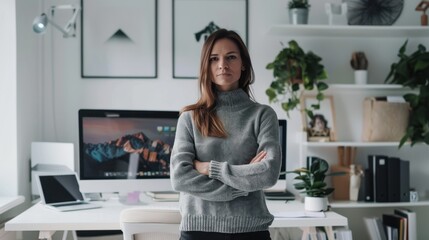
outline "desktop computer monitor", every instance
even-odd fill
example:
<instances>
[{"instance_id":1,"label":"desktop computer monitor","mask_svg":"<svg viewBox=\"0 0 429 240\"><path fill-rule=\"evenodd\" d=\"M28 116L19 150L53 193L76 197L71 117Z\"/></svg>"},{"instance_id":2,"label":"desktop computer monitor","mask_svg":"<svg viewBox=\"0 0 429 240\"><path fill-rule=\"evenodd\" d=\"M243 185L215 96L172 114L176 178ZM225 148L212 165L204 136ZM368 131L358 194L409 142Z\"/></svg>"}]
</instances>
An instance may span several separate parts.
<instances>
[{"instance_id":1,"label":"desktop computer monitor","mask_svg":"<svg viewBox=\"0 0 429 240\"><path fill-rule=\"evenodd\" d=\"M281 170L282 173L286 172L286 157L287 137L287 121L283 119L280 119L279 122L279 139L281 147L282 156L281 163L282 161ZM286 181L285 183L286 175L287 174L282 174L279 176L279 180L285 180L281 183L284 183L284 187L286 187Z\"/></svg>"},{"instance_id":2,"label":"desktop computer monitor","mask_svg":"<svg viewBox=\"0 0 429 240\"><path fill-rule=\"evenodd\" d=\"M112 192L127 193L137 191L173 191L170 181L170 156L174 141L179 112L173 111L145 111L80 109L79 114L79 174L81 191L85 193L108 193ZM281 171L284 172L286 168L286 120L279 120L279 134L282 151L282 162ZM278 182L272 189L286 189L285 175L280 175Z\"/></svg>"},{"instance_id":3,"label":"desktop computer monitor","mask_svg":"<svg viewBox=\"0 0 429 240\"><path fill-rule=\"evenodd\" d=\"M112 192L127 193L135 191L172 191L170 180L170 157L175 135L179 111L145 111L80 109L79 114L79 167L80 187L82 192L108 193Z\"/></svg>"},{"instance_id":4,"label":"desktop computer monitor","mask_svg":"<svg viewBox=\"0 0 429 240\"><path fill-rule=\"evenodd\" d=\"M279 144L280 142L282 156L281 157L281 167L280 172L284 174L280 174L279 178L276 184L270 188L269 189L265 189L265 191L285 191L287 186L286 181L286 174L283 173L286 172L286 156L287 136L287 121L283 119L278 119L279 125Z\"/></svg>"}]
</instances>

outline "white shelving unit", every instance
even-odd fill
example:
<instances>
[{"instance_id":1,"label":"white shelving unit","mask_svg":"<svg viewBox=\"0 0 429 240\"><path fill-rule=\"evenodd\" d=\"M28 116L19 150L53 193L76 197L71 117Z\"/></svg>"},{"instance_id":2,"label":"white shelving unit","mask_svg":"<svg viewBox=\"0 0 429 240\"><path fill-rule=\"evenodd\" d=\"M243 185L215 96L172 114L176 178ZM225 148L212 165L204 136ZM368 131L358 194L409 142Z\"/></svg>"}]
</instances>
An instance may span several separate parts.
<instances>
[{"instance_id":1,"label":"white shelving unit","mask_svg":"<svg viewBox=\"0 0 429 240\"><path fill-rule=\"evenodd\" d=\"M343 201L334 201L330 203L331 207L336 208L371 208L392 207L403 207L424 206L429 206L429 201L427 200L421 200L417 202L363 202Z\"/></svg>"},{"instance_id":2,"label":"white shelving unit","mask_svg":"<svg viewBox=\"0 0 429 240\"><path fill-rule=\"evenodd\" d=\"M351 38L429 38L429 26L368 26L310 25L297 25L281 24L272 26L267 33L272 36L286 36L324 38L334 37ZM305 133L300 133L297 137L299 143L301 164L303 167L308 151L316 151L328 148L336 148L340 146L363 148L369 148L386 147L397 148L400 142L371 142L349 141L325 142L307 142ZM334 208L371 208L409 206L429 206L429 200L421 200L417 202L369 202L339 201L330 202L330 205ZM359 91L363 90L380 91L392 90L394 91L407 89L400 85L386 84L368 84L364 85L348 84L330 84L328 90L334 93L338 90ZM409 146L409 144L405 144L403 148Z\"/></svg>"},{"instance_id":3,"label":"white shelving unit","mask_svg":"<svg viewBox=\"0 0 429 240\"><path fill-rule=\"evenodd\" d=\"M349 147L367 148L386 147L390 147L397 148L399 144L398 142L357 142L349 141L327 142L314 142L300 141L300 147L301 149L300 154L301 164L304 164L305 160L305 156L307 156L307 151L310 150L317 151L317 149L328 148L335 148L340 146ZM332 208L362 208L399 207L422 206L429 206L429 199L421 199L417 202L367 202L345 201L331 201L330 204ZM410 147L409 143L405 143L403 147ZM303 132L302 135L306 135Z\"/></svg>"},{"instance_id":4,"label":"white shelving unit","mask_svg":"<svg viewBox=\"0 0 429 240\"><path fill-rule=\"evenodd\" d=\"M328 91L331 90L341 90L345 89L356 90L399 90L404 89L404 87L400 85L392 84L366 84L360 85L356 84L352 83L354 84L330 84L329 87Z\"/></svg>"},{"instance_id":5,"label":"white shelving unit","mask_svg":"<svg viewBox=\"0 0 429 240\"><path fill-rule=\"evenodd\" d=\"M341 146L350 147L398 147L399 143L397 142L358 142L344 141L341 141L337 142L302 142L302 145L308 147L337 147Z\"/></svg>"},{"instance_id":6,"label":"white shelving unit","mask_svg":"<svg viewBox=\"0 0 429 240\"><path fill-rule=\"evenodd\" d=\"M299 25L279 24L271 26L266 33L271 36L280 37L288 37L307 38L311 40L337 38L344 38L344 42L350 39L357 39L360 41L379 41L379 39L394 40L413 39L426 42L429 37L429 26L350 26L314 25ZM299 157L301 166L305 166L306 162L306 156L319 153L327 156L336 157L336 148L340 146L351 147L357 147L357 151L368 152L377 152L377 148L383 149L393 153L399 147L399 142L363 142L355 139L355 134L347 135L354 137L350 140L342 141L341 139L337 142L307 142L305 133L298 133L297 140L299 147ZM353 97L360 94L364 95L370 92L370 95L385 94L403 92L412 90L399 85L387 84L368 84L364 85L350 84L341 84L329 83L329 88L326 93L331 95L335 95L339 93L343 95L350 93ZM344 210L353 210L358 213L367 213L377 209L391 208L402 207L422 207L426 208L429 204L429 199L421 199L417 202L367 202L345 201L331 201L330 204L333 209ZM401 148L406 151L410 151L410 144L406 144ZM355 226L359 231L364 229L360 224ZM418 181L427 181L420 177ZM412 179L416 179L416 176L410 175Z\"/></svg>"},{"instance_id":7,"label":"white shelving unit","mask_svg":"<svg viewBox=\"0 0 429 240\"><path fill-rule=\"evenodd\" d=\"M334 25L294 25L285 24L281 25L275 25L270 28L268 32L269 35L276 35L283 36L292 35L302 37L342 37L365 38L399 37L420 38L425 38L429 37L429 27L425 26L354 26L346 25L342 26Z\"/></svg>"}]
</instances>

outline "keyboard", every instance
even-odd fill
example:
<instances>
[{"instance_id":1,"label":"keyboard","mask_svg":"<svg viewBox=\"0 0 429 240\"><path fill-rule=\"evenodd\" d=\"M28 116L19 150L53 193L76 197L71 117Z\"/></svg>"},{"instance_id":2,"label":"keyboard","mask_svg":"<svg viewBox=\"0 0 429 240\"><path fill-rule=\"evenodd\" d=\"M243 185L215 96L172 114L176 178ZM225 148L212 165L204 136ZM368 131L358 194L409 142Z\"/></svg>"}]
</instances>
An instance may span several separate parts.
<instances>
[{"instance_id":1,"label":"keyboard","mask_svg":"<svg viewBox=\"0 0 429 240\"><path fill-rule=\"evenodd\" d=\"M295 200L295 195L290 192L286 190L287 191L268 191L264 192L266 197L266 199L271 200Z\"/></svg>"}]
</instances>

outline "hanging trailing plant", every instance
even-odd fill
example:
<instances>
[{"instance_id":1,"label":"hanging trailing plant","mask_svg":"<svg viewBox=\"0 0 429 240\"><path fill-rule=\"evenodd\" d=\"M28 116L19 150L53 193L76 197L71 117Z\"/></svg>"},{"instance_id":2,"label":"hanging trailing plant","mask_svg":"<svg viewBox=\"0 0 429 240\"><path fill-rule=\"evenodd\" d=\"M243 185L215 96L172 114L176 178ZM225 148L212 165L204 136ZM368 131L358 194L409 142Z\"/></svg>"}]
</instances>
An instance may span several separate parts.
<instances>
[{"instance_id":1,"label":"hanging trailing plant","mask_svg":"<svg viewBox=\"0 0 429 240\"><path fill-rule=\"evenodd\" d=\"M320 107L320 103L324 98L324 91L328 88L328 84L322 80L327 79L327 74L324 68L324 65L321 64L322 58L310 51L306 53L295 40L291 40L286 47L281 50L272 62L267 64L266 69L273 71L274 78L266 92L270 102L280 102L283 110L289 115L289 111L299 108L301 100L301 95L306 91L316 90L318 103L313 105L309 108L302 109L311 119L313 116L312 110L318 110Z\"/></svg>"},{"instance_id":2,"label":"hanging trailing plant","mask_svg":"<svg viewBox=\"0 0 429 240\"><path fill-rule=\"evenodd\" d=\"M393 84L399 84L417 91L413 93L408 93L404 95L404 100L410 104L410 118L406 133L400 141L399 147L409 140L412 146L417 143L424 143L429 144L429 53L424 45L419 44L416 51L409 55L406 54L406 47L408 40L400 47L398 55L399 61L391 65L391 68L385 82Z\"/></svg>"}]
</instances>

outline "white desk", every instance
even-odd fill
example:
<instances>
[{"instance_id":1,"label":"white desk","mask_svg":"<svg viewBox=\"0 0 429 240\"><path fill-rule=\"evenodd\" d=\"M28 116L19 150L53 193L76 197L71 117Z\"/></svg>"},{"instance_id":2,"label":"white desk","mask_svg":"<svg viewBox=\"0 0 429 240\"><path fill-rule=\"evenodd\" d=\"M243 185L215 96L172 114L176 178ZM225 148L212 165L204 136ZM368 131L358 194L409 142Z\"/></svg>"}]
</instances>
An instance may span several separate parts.
<instances>
[{"instance_id":1,"label":"white desk","mask_svg":"<svg viewBox=\"0 0 429 240\"><path fill-rule=\"evenodd\" d=\"M91 230L120 230L120 224L119 222L121 210L131 207L135 207L137 205L125 205L118 202L116 198L108 201L102 202L103 208L68 212L60 212L48 208L38 203L6 223L5 228L6 231L40 231L39 238L45 238L49 239L52 234L56 231ZM331 230L333 226L347 226L348 222L346 218L334 212L326 212L326 218L276 218L271 226L273 228L299 227L305 230L315 226L321 226ZM303 209L303 204L298 202L270 201L266 201L271 212L295 211L299 211ZM178 209L178 202L152 202L149 206L171 208Z\"/></svg>"},{"instance_id":2,"label":"white desk","mask_svg":"<svg viewBox=\"0 0 429 240\"><path fill-rule=\"evenodd\" d=\"M0 215L12 209L20 204L24 202L25 198L22 196L18 196L10 197L0 196ZM1 220L0 218L0 237L1 239L5 238L9 239L16 238L16 237L15 233L5 233L4 231L3 220L4 222L3 216Z\"/></svg>"},{"instance_id":3,"label":"white desk","mask_svg":"<svg viewBox=\"0 0 429 240\"><path fill-rule=\"evenodd\" d=\"M25 198L22 196L15 196L13 197L0 197L0 214L1 214L17 206L22 203L23 203Z\"/></svg>"}]
</instances>

